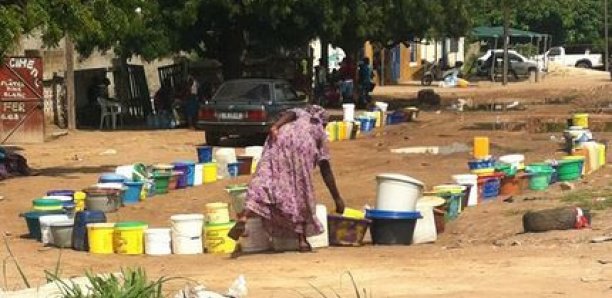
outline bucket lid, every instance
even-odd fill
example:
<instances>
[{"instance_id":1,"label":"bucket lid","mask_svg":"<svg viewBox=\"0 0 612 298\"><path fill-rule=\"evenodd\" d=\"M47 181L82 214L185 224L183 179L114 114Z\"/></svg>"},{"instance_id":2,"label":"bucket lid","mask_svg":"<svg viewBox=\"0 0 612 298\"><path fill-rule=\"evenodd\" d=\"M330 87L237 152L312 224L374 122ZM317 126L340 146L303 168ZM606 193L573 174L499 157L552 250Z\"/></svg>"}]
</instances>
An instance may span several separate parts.
<instances>
[{"instance_id":1,"label":"bucket lid","mask_svg":"<svg viewBox=\"0 0 612 298\"><path fill-rule=\"evenodd\" d=\"M139 186L144 184L144 182L142 181L126 181L125 180L124 185L129 186Z\"/></svg>"},{"instance_id":2,"label":"bucket lid","mask_svg":"<svg viewBox=\"0 0 612 298\"><path fill-rule=\"evenodd\" d=\"M36 206L55 207L60 206L62 205L62 201L55 199L42 198L38 198L33 200L33 205Z\"/></svg>"},{"instance_id":3,"label":"bucket lid","mask_svg":"<svg viewBox=\"0 0 612 298\"><path fill-rule=\"evenodd\" d=\"M89 187L91 188L84 189L83 192L87 195L116 195L120 193L121 189L104 188L94 187Z\"/></svg>"},{"instance_id":4,"label":"bucket lid","mask_svg":"<svg viewBox=\"0 0 612 298\"><path fill-rule=\"evenodd\" d=\"M196 163L196 162L189 160L180 160L175 162L172 164L177 165L185 165L189 166L197 164Z\"/></svg>"},{"instance_id":5,"label":"bucket lid","mask_svg":"<svg viewBox=\"0 0 612 298\"><path fill-rule=\"evenodd\" d=\"M428 206L435 207L443 205L446 201L442 198L438 196L425 196L423 197L417 201L417 206Z\"/></svg>"},{"instance_id":6,"label":"bucket lid","mask_svg":"<svg viewBox=\"0 0 612 298\"><path fill-rule=\"evenodd\" d=\"M124 188L123 182L119 183L97 183L93 185L92 186L92 187L102 189L109 189L120 190Z\"/></svg>"},{"instance_id":7,"label":"bucket lid","mask_svg":"<svg viewBox=\"0 0 612 298\"><path fill-rule=\"evenodd\" d=\"M65 221L69 219L68 215L64 214L47 214L39 217L39 220L41 224L49 224L56 221Z\"/></svg>"},{"instance_id":8,"label":"bucket lid","mask_svg":"<svg viewBox=\"0 0 612 298\"><path fill-rule=\"evenodd\" d=\"M170 164L157 164L153 166L154 169L163 170L170 170L174 168L174 166Z\"/></svg>"},{"instance_id":9,"label":"bucket lid","mask_svg":"<svg viewBox=\"0 0 612 298\"><path fill-rule=\"evenodd\" d=\"M114 225L115 228L118 229L130 229L141 228L145 228L149 225L147 223L139 221L126 221L124 222L119 222Z\"/></svg>"},{"instance_id":10,"label":"bucket lid","mask_svg":"<svg viewBox=\"0 0 612 298\"><path fill-rule=\"evenodd\" d=\"M46 192L47 197L48 196L59 195L65 195L67 196L72 195L76 192L73 190L69 190L65 189L67 190L50 190Z\"/></svg>"},{"instance_id":11,"label":"bucket lid","mask_svg":"<svg viewBox=\"0 0 612 298\"><path fill-rule=\"evenodd\" d=\"M66 202L73 201L73 197L71 196L52 195L51 195L50 196L46 196L41 199L43 199L58 200L62 202Z\"/></svg>"},{"instance_id":12,"label":"bucket lid","mask_svg":"<svg viewBox=\"0 0 612 298\"><path fill-rule=\"evenodd\" d=\"M170 236L171 230L170 228L148 228L145 230L145 234L166 234L169 236Z\"/></svg>"},{"instance_id":13,"label":"bucket lid","mask_svg":"<svg viewBox=\"0 0 612 298\"><path fill-rule=\"evenodd\" d=\"M410 183L421 187L424 187L424 183L409 176L398 174L388 173L385 173L377 175L377 179L380 180L397 180L397 181Z\"/></svg>"},{"instance_id":14,"label":"bucket lid","mask_svg":"<svg viewBox=\"0 0 612 298\"><path fill-rule=\"evenodd\" d=\"M229 194L236 193L241 193L248 190L248 185L246 184L235 184L233 185L229 185L225 187L226 192L231 193Z\"/></svg>"},{"instance_id":15,"label":"bucket lid","mask_svg":"<svg viewBox=\"0 0 612 298\"><path fill-rule=\"evenodd\" d=\"M422 218L421 214L417 211L413 212L403 212L391 211L372 209L367 209L366 212L366 217L370 219L418 219Z\"/></svg>"},{"instance_id":16,"label":"bucket lid","mask_svg":"<svg viewBox=\"0 0 612 298\"><path fill-rule=\"evenodd\" d=\"M205 224L205 229L210 229L214 230L219 229L231 228L235 223L235 221L229 221L231 222L223 223L209 223Z\"/></svg>"},{"instance_id":17,"label":"bucket lid","mask_svg":"<svg viewBox=\"0 0 612 298\"><path fill-rule=\"evenodd\" d=\"M205 206L205 208L209 209L226 208L230 205L228 203L218 202L214 202L212 203L207 203Z\"/></svg>"},{"instance_id":18,"label":"bucket lid","mask_svg":"<svg viewBox=\"0 0 612 298\"><path fill-rule=\"evenodd\" d=\"M204 215L202 214L177 214L170 217L171 222L172 221L177 221L196 220L202 220L204 219Z\"/></svg>"},{"instance_id":19,"label":"bucket lid","mask_svg":"<svg viewBox=\"0 0 612 298\"><path fill-rule=\"evenodd\" d=\"M99 180L125 180L128 178L124 176L119 174L113 173L104 173L100 175Z\"/></svg>"},{"instance_id":20,"label":"bucket lid","mask_svg":"<svg viewBox=\"0 0 612 298\"><path fill-rule=\"evenodd\" d=\"M59 221L55 222L51 222L50 225L52 227L67 227L72 226L74 225L74 221L69 219L67 220Z\"/></svg>"},{"instance_id":21,"label":"bucket lid","mask_svg":"<svg viewBox=\"0 0 612 298\"><path fill-rule=\"evenodd\" d=\"M112 228L110 229L114 228L115 224L116 223L89 223L86 225L88 229L89 228L97 229L95 228L102 229L107 228L105 229Z\"/></svg>"},{"instance_id":22,"label":"bucket lid","mask_svg":"<svg viewBox=\"0 0 612 298\"><path fill-rule=\"evenodd\" d=\"M216 167L216 162L207 162L209 163L204 163L203 166L206 167Z\"/></svg>"}]
</instances>

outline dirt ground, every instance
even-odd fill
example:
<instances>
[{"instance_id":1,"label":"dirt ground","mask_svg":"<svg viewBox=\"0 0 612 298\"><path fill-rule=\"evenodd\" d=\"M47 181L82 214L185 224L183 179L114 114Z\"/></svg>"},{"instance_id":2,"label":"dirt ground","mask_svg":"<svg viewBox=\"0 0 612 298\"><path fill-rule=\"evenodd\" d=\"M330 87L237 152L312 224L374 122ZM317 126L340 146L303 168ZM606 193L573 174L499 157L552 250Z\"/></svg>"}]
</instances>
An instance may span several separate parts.
<instances>
[{"instance_id":1,"label":"dirt ground","mask_svg":"<svg viewBox=\"0 0 612 298\"><path fill-rule=\"evenodd\" d=\"M150 257L146 256L101 256L68 250L62 251L62 277L79 276L87 270L98 272L115 272L126 266L143 266L153 276L177 276L191 278L215 290L224 291L239 274L245 275L251 297L320 297L312 286L322 290L332 298L334 290L345 297L355 297L346 272L351 272L359 288L365 288L376 297L611 297L612 289L612 243L591 244L593 237L612 233L612 213L603 211L595 213L592 229L528 234L522 233L521 217L526 211L561 206L559 186L553 186L548 192L530 193L515 198L512 203L493 201L467 210L455 221L448 224L446 231L435 244L395 247L325 248L310 254L287 253L249 255L234 259L216 255ZM53 248L44 248L37 242L22 237L28 230L18 214L31 208L31 200L42 195L49 189L80 189L95 182L99 173L111 170L118 165L140 162L148 164L195 158L194 146L204 142L203 133L189 130L163 131L120 131L114 132L80 131L40 144L18 146L34 168L42 170L41 176L11 179L0 183L0 231L9 235L10 244L27 275L36 283L43 283L44 271L54 267L59 251ZM445 155L392 155L391 149L410 146L468 144L475 135L490 136L493 154L524 153L530 162L558 156L560 133L531 134L525 131L480 130L470 129L475 122L495 119L500 113L482 112L442 112L422 112L417 121L389 127L354 141L331 143L332 163L341 193L349 206L356 208L375 203L376 174L388 172L402 173L424 181L428 187L451 181L450 175L467 172L468 152ZM169 226L169 216L179 213L203 212L204 203L229 200L223 189L228 184L248 181L248 176L231 181L224 181L158 196L135 206L126 207L109 217L110 221L129 220L147 221L152 227ZM594 92L612 99L606 75L582 76L561 75L548 77L542 84L519 83L507 88L484 85L463 90L451 89L438 91L470 94L473 98L493 99L498 98L535 99L554 98L569 93L590 98ZM570 103L561 105L528 105L526 111L508 112L517 117L534 113L561 117L585 106ZM596 188L609 185L612 169L605 167L577 184L577 188ZM408 98L418 89L414 86L380 87L375 96L381 98ZM0 287L14 289L22 286L15 267L9 263ZM315 179L318 200L331 208L333 204L319 175ZM598 139L611 139L612 133L595 133ZM115 155L100 155L108 149L117 150ZM180 288L184 282L174 282L170 289ZM7 254L3 247L0 256L3 260Z\"/></svg>"}]
</instances>

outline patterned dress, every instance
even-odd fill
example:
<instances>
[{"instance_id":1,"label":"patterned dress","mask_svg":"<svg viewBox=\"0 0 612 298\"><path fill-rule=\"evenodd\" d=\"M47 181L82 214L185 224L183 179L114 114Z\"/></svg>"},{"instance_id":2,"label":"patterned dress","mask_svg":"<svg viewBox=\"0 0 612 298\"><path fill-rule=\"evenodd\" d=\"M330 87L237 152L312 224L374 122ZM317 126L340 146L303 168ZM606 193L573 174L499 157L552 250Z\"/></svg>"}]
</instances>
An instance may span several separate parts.
<instances>
[{"instance_id":1,"label":"patterned dress","mask_svg":"<svg viewBox=\"0 0 612 298\"><path fill-rule=\"evenodd\" d=\"M308 236L318 235L324 231L321 224L316 217L316 209L314 192L312 180L312 173L319 161L329 159L329 151L327 145L327 137L323 125L326 121L324 109L316 106L303 109L295 109L291 111L296 113L297 119L280 127L276 141L268 139L264 147L264 151L248 190L246 201L246 208L258 215L263 219L264 226L271 236L287 238L294 237L299 233Z\"/></svg>"}]
</instances>

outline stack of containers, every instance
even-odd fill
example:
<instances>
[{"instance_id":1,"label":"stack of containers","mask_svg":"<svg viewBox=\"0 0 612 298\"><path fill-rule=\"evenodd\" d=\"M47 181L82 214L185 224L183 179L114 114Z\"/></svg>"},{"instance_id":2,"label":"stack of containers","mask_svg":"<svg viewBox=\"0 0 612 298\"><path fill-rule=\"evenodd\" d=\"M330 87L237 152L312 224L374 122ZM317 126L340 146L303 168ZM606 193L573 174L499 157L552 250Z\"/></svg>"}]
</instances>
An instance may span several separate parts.
<instances>
[{"instance_id":1,"label":"stack of containers","mask_svg":"<svg viewBox=\"0 0 612 298\"><path fill-rule=\"evenodd\" d=\"M204 227L204 245L208 253L233 253L236 247L236 244L234 240L228 237L229 230L234 226L235 222L230 220L229 209L229 204L220 202L210 203L205 205L206 223Z\"/></svg>"},{"instance_id":2,"label":"stack of containers","mask_svg":"<svg viewBox=\"0 0 612 298\"><path fill-rule=\"evenodd\" d=\"M374 244L384 244L388 245L397 244L410 245L412 242L417 219L421 218L421 214L416 211L417 202L422 196L424 188L424 183L408 176L397 174L381 174L377 176L377 194L376 209L371 209L366 211L366 217L372 221L370 233Z\"/></svg>"}]
</instances>

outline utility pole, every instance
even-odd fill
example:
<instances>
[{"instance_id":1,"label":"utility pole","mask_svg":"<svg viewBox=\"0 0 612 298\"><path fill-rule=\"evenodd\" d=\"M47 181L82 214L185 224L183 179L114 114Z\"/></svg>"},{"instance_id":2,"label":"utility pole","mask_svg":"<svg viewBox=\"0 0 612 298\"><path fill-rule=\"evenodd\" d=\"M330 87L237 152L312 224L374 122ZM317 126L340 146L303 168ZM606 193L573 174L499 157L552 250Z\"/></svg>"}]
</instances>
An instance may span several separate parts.
<instances>
[{"instance_id":1,"label":"utility pole","mask_svg":"<svg viewBox=\"0 0 612 298\"><path fill-rule=\"evenodd\" d=\"M503 61L502 84L507 86L508 82L509 61L508 52L509 47L510 13L510 5L507 0L502 1L503 17Z\"/></svg>"},{"instance_id":2,"label":"utility pole","mask_svg":"<svg viewBox=\"0 0 612 298\"><path fill-rule=\"evenodd\" d=\"M605 55L604 59L605 71L611 70L610 69L610 54L609 49L610 51L609 36L609 17L608 4L608 0L604 0L604 24L605 28L604 29L605 41L604 46L605 44Z\"/></svg>"},{"instance_id":3,"label":"utility pole","mask_svg":"<svg viewBox=\"0 0 612 298\"><path fill-rule=\"evenodd\" d=\"M66 64L65 81L66 87L67 107L68 129L72 130L76 129L76 104L75 93L74 70L74 46L72 41L70 37L66 35L65 40L65 56Z\"/></svg>"}]
</instances>

